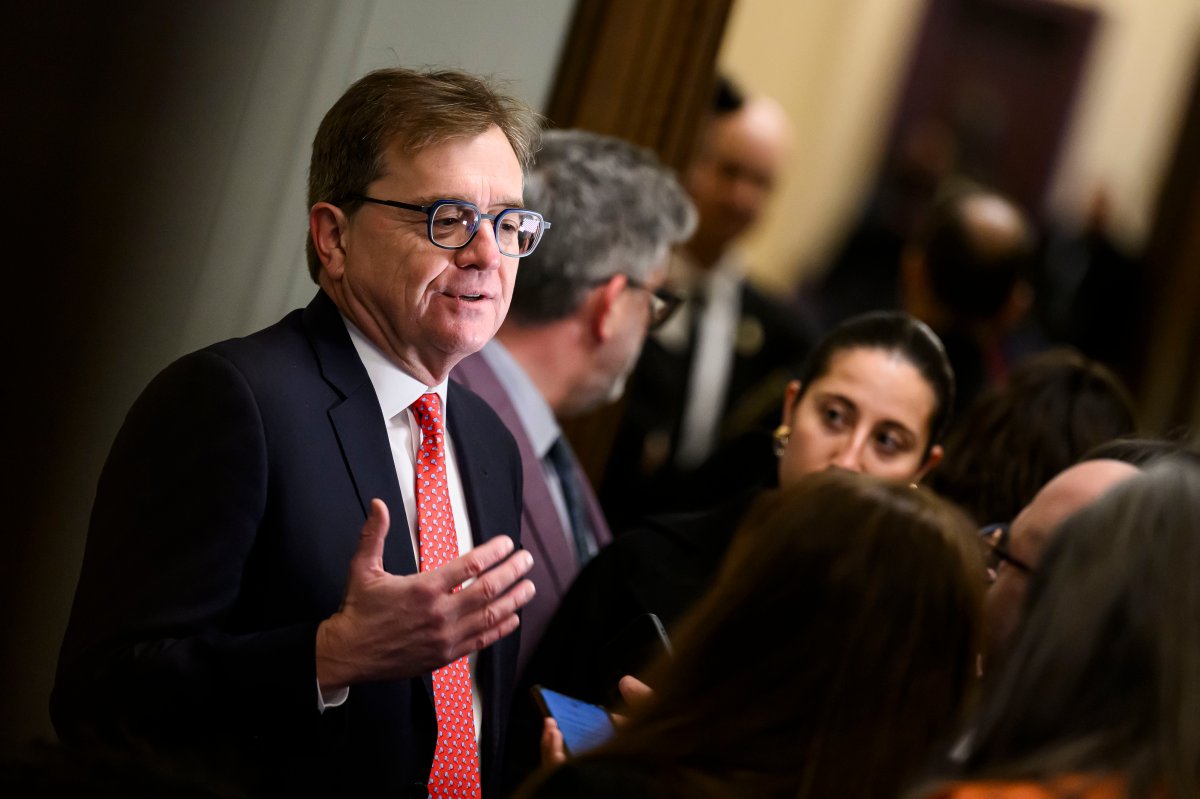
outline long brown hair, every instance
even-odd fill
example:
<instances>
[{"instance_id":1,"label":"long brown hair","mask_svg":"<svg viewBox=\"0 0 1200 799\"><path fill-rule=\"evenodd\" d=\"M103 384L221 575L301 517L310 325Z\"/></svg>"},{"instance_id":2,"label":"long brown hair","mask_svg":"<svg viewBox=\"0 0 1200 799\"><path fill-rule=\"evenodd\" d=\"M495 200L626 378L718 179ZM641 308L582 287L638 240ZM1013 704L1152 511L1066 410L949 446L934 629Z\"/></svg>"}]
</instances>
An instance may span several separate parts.
<instances>
[{"instance_id":1,"label":"long brown hair","mask_svg":"<svg viewBox=\"0 0 1200 799\"><path fill-rule=\"evenodd\" d=\"M971 525L956 509L927 491L846 472L827 471L804 477L793 486L760 499L739 531L713 588L681 624L674 658L654 665L650 681L659 687L653 700L606 746L582 757L594 763L614 762L654 776L666 794L696 796L817 797L877 797L894 795L939 741L950 733L971 683L984 571Z\"/></svg>"}]
</instances>

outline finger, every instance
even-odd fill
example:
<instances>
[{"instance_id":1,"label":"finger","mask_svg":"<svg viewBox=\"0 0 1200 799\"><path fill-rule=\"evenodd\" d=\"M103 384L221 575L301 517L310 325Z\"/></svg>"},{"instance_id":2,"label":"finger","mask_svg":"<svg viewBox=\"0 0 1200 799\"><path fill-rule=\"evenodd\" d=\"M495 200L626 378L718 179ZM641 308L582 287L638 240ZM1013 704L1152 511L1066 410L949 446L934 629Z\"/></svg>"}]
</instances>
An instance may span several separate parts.
<instances>
[{"instance_id":1,"label":"finger","mask_svg":"<svg viewBox=\"0 0 1200 799\"><path fill-rule=\"evenodd\" d=\"M498 611L494 616L486 609L472 616L472 626L464 628L466 631L461 639L461 643L453 653L452 660L482 650L515 631L520 626L520 618L516 612L516 605L508 612ZM528 598L532 598L533 587L531 582L525 581L515 590L528 591ZM501 602L508 602L507 598Z\"/></svg>"},{"instance_id":2,"label":"finger","mask_svg":"<svg viewBox=\"0 0 1200 799\"><path fill-rule=\"evenodd\" d=\"M389 512L385 503L377 498L371 501L368 518L361 529L358 546L351 563L351 571L365 574L382 572L384 547L390 524Z\"/></svg>"},{"instance_id":3,"label":"finger","mask_svg":"<svg viewBox=\"0 0 1200 799\"><path fill-rule=\"evenodd\" d=\"M512 594L519 581L528 574L533 564L533 556L527 551L523 550L513 554L505 560L485 573L472 584L457 595L459 603L459 613L464 616L488 605L501 597ZM519 608L532 598L531 594L515 607ZM523 598L519 596L510 598Z\"/></svg>"},{"instance_id":4,"label":"finger","mask_svg":"<svg viewBox=\"0 0 1200 799\"><path fill-rule=\"evenodd\" d=\"M496 564L508 557L515 547L511 537L501 535L493 538L463 555L428 573L441 583L445 591L450 591L468 580L478 577Z\"/></svg>"},{"instance_id":5,"label":"finger","mask_svg":"<svg viewBox=\"0 0 1200 799\"><path fill-rule=\"evenodd\" d=\"M515 618L517 611L530 602L536 594L535 585L525 578L493 600L487 602L481 586L476 590L478 584L451 597L456 606L453 612L459 619L456 637L475 650L487 644L478 643L493 629L507 623L510 617Z\"/></svg>"},{"instance_id":6,"label":"finger","mask_svg":"<svg viewBox=\"0 0 1200 799\"><path fill-rule=\"evenodd\" d=\"M543 731L541 739L541 759L544 766L562 763L567 759L562 735L554 719L548 717L544 719Z\"/></svg>"},{"instance_id":7,"label":"finger","mask_svg":"<svg viewBox=\"0 0 1200 799\"><path fill-rule=\"evenodd\" d=\"M640 707L644 702L653 696L653 689L644 682L631 675L625 675L619 680L618 689L625 702L632 708Z\"/></svg>"}]
</instances>

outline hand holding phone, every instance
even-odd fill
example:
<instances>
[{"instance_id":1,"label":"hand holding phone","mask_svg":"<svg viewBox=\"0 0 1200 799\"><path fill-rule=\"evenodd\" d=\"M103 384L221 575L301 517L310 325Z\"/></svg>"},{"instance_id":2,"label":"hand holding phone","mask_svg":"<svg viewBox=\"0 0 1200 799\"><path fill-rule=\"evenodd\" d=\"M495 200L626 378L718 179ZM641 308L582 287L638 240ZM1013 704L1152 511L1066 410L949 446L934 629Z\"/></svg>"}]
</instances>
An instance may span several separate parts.
<instances>
[{"instance_id":1,"label":"hand holding phone","mask_svg":"<svg viewBox=\"0 0 1200 799\"><path fill-rule=\"evenodd\" d=\"M573 698L540 686L533 686L532 691L535 700L544 715L554 719L563 737L564 746L568 755L575 756L604 742L614 733L614 727L608 712L602 707Z\"/></svg>"}]
</instances>

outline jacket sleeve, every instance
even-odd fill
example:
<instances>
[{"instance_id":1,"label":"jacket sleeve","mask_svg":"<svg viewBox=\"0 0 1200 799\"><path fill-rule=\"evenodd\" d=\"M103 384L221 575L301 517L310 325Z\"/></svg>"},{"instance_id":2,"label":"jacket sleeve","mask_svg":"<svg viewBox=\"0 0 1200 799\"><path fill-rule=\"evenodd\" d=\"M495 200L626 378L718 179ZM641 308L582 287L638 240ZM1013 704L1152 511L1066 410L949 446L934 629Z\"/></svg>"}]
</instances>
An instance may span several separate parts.
<instances>
[{"instance_id":1,"label":"jacket sleeve","mask_svg":"<svg viewBox=\"0 0 1200 799\"><path fill-rule=\"evenodd\" d=\"M90 522L84 560L51 700L51 716L61 737L130 737L177 743L217 738L233 747L287 728L294 737L300 725L316 726L315 632L319 619L267 629L238 629L235 610L243 589L243 579L266 513L268 470L264 427L249 383L229 360L211 351L200 351L173 363L149 385L127 415L102 472Z\"/></svg>"}]
</instances>

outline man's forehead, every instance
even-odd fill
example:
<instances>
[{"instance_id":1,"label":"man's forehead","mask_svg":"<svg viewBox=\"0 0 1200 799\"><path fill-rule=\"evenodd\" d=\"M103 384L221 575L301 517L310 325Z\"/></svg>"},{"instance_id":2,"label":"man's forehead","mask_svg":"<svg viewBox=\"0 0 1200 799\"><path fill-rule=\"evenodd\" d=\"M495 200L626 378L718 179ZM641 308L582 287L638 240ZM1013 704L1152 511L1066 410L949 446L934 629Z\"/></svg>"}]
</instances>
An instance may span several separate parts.
<instances>
[{"instance_id":1,"label":"man's forehead","mask_svg":"<svg viewBox=\"0 0 1200 799\"><path fill-rule=\"evenodd\" d=\"M519 202L523 190L524 174L511 143L499 127L493 125L484 131L445 138L415 147L407 144L399 138L393 138L384 149L380 164L382 168L376 179L398 177L410 183L419 183L423 188L427 186L431 194L424 199L441 199L443 194L438 187L444 182L452 182L466 178L494 179L507 177L512 201Z\"/></svg>"},{"instance_id":2,"label":"man's forehead","mask_svg":"<svg viewBox=\"0 0 1200 799\"><path fill-rule=\"evenodd\" d=\"M1117 484L1140 473L1137 468L1127 463L1113 460L1093 460L1072 466L1057 475L1046 484L1017 518L1013 526L1013 536L1032 536L1043 540L1067 517L1093 502Z\"/></svg>"}]
</instances>

